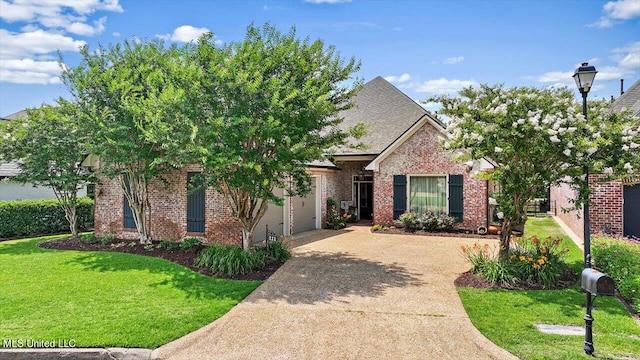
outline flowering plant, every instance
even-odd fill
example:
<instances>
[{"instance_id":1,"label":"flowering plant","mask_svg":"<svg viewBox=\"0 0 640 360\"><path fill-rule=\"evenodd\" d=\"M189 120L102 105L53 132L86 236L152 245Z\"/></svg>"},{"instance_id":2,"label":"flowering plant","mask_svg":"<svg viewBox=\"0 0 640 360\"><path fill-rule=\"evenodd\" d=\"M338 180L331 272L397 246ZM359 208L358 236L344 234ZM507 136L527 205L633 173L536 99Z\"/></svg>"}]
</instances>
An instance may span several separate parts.
<instances>
[{"instance_id":1,"label":"flowering plant","mask_svg":"<svg viewBox=\"0 0 640 360\"><path fill-rule=\"evenodd\" d=\"M458 97L443 95L426 101L439 103L443 106L439 113L448 120L447 137L442 139L443 148L456 151L458 159L473 164L471 173L495 181L502 191L494 195L504 217L502 224L500 253L503 259L509 257L511 230L526 223L526 206L540 190L550 185L565 183L577 191L575 205L578 209L587 201L590 190L585 185L587 179L584 175L585 167L593 172L602 172L606 177L623 176L637 172L640 167L640 138L638 122L628 110L618 113L609 111L610 102L602 100L589 101L588 119L584 117L573 93L566 88L542 89L527 87L506 88L502 85L463 88ZM491 159L497 166L491 172L481 173L480 166L474 166L483 158Z\"/></svg>"}]
</instances>

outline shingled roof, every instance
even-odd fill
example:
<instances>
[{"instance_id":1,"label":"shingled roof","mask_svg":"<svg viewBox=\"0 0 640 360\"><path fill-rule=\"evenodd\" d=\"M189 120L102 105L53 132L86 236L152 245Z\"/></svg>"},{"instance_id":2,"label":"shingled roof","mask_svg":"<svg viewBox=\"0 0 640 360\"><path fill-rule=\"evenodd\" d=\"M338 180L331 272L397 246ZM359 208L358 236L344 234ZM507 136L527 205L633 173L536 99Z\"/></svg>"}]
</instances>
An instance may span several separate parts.
<instances>
[{"instance_id":1,"label":"shingled roof","mask_svg":"<svg viewBox=\"0 0 640 360\"><path fill-rule=\"evenodd\" d=\"M383 78L379 76L364 84L363 88L356 94L352 100L354 107L341 113L340 116L345 117L342 124L344 128L355 125L361 121L367 125L367 134L359 140L368 147L364 150L344 148L338 150L336 155L378 155L421 119L429 114L424 108Z\"/></svg>"},{"instance_id":2,"label":"shingled roof","mask_svg":"<svg viewBox=\"0 0 640 360\"><path fill-rule=\"evenodd\" d=\"M0 179L9 178L16 176L20 173L20 168L16 162L0 162ZM0 121L9 121L28 116L26 110L21 111L17 112L4 117L0 117Z\"/></svg>"},{"instance_id":3,"label":"shingled roof","mask_svg":"<svg viewBox=\"0 0 640 360\"><path fill-rule=\"evenodd\" d=\"M621 111L624 109L629 109L633 111L634 115L640 116L640 78L622 95L614 101L611 107L612 111L616 112Z\"/></svg>"}]
</instances>

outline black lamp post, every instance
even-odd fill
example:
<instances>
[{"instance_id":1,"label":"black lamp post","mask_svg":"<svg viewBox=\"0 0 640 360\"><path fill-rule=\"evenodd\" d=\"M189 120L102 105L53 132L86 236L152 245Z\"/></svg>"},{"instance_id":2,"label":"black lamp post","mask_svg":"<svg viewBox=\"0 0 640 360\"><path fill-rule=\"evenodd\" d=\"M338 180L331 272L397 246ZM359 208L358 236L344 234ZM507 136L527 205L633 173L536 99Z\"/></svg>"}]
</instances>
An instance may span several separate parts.
<instances>
[{"instance_id":1,"label":"black lamp post","mask_svg":"<svg viewBox=\"0 0 640 360\"><path fill-rule=\"evenodd\" d=\"M587 118L587 96L593 84L594 79L597 72L594 66L590 66L585 61L575 72L573 77L579 90L582 95L583 103L583 114L586 122ZM586 291L586 314L584 318L585 322L585 340L584 349L585 353L589 355L593 354L594 350L592 335L592 328L593 318L591 314L592 302L592 292ZM589 198L584 204L584 269L591 268L590 229ZM585 182L584 186L588 189L589 185L589 169L587 165L583 165L583 170L585 178Z\"/></svg>"}]
</instances>

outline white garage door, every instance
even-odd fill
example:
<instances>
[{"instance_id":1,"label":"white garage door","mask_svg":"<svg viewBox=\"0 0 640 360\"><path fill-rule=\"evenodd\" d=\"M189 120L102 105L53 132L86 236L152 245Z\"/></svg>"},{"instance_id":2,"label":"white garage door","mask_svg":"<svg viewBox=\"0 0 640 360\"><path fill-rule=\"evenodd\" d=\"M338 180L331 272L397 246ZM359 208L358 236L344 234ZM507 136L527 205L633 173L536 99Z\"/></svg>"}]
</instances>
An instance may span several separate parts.
<instances>
[{"instance_id":1,"label":"white garage door","mask_svg":"<svg viewBox=\"0 0 640 360\"><path fill-rule=\"evenodd\" d=\"M254 243L260 243L266 239L266 226L268 225L269 231L275 233L278 237L284 233L283 228L284 222L283 213L283 207L270 203L268 208L265 214L255 229L254 234ZM275 189L273 193L282 199L283 189Z\"/></svg>"},{"instance_id":2,"label":"white garage door","mask_svg":"<svg viewBox=\"0 0 640 360\"><path fill-rule=\"evenodd\" d=\"M294 234L305 231L316 229L316 184L317 178L312 178L311 187L311 191L306 197L293 197L293 217L294 225L293 223Z\"/></svg>"}]
</instances>

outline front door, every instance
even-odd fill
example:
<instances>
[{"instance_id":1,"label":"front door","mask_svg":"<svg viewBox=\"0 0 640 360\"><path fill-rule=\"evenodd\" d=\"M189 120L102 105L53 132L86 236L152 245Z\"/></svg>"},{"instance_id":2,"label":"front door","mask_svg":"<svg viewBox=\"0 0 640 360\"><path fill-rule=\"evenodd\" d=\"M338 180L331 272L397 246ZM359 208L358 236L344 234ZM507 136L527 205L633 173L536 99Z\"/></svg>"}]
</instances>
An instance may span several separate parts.
<instances>
[{"instance_id":1,"label":"front door","mask_svg":"<svg viewBox=\"0 0 640 360\"><path fill-rule=\"evenodd\" d=\"M369 220L373 219L373 184L364 182L359 184L360 189L359 190L358 213L360 219L365 219Z\"/></svg>"},{"instance_id":2,"label":"front door","mask_svg":"<svg viewBox=\"0 0 640 360\"><path fill-rule=\"evenodd\" d=\"M353 176L353 205L355 208L358 221L364 219L367 220L373 220L373 176Z\"/></svg>"}]
</instances>

